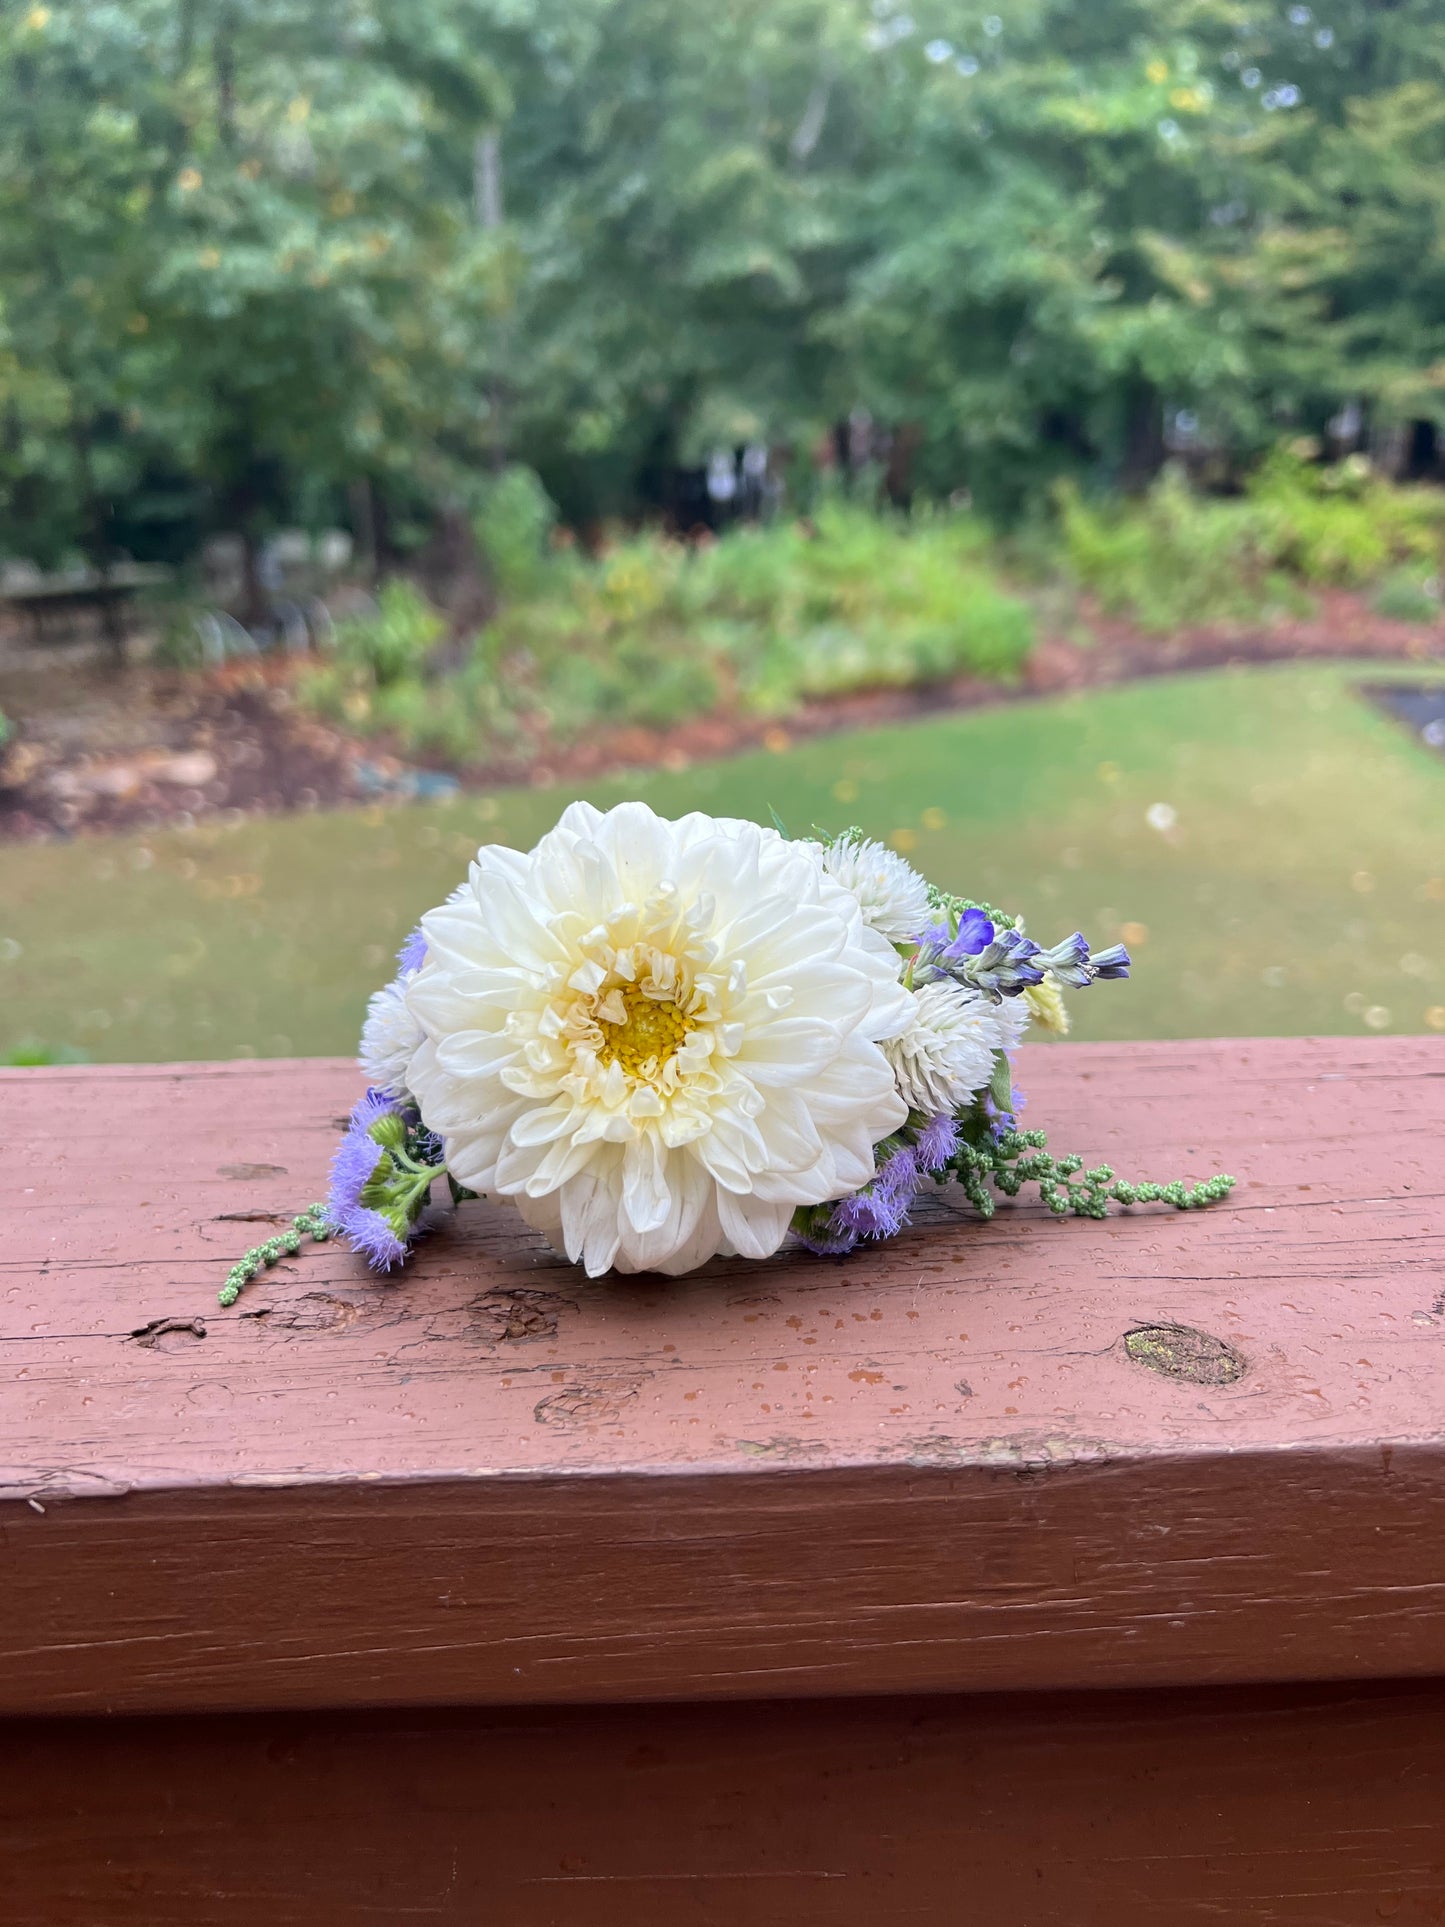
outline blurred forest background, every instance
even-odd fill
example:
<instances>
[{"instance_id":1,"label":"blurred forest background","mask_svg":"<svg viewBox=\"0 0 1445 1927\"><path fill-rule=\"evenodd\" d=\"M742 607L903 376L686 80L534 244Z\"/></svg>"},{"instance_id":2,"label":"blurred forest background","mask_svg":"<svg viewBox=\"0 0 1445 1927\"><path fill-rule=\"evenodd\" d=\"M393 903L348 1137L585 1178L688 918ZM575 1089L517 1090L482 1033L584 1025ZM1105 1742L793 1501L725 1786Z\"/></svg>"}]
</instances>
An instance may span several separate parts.
<instances>
[{"instance_id":1,"label":"blurred forest background","mask_svg":"<svg viewBox=\"0 0 1445 1927\"><path fill-rule=\"evenodd\" d=\"M740 0L709 8L630 0L60 0L5 9L0 99L0 548L38 560L184 560L208 533L347 523L360 544L404 553L455 511L474 514L488 473L515 462L534 470L567 523L705 512L699 474L717 450L758 444L785 465L877 459L892 500L968 492L981 512L1009 523L1047 502L1057 482L1140 488L1174 452L1216 485L1233 482L1282 437L1308 435L1401 475L1434 471L1445 404L1445 17L1433 0L1328 0L1325 8L1216 0L1014 0L1005 13L939 0Z\"/></svg>"},{"instance_id":2,"label":"blurred forest background","mask_svg":"<svg viewBox=\"0 0 1445 1927\"><path fill-rule=\"evenodd\" d=\"M1262 905L1327 858L1268 959L1226 930L1208 970L1194 929L1141 1029L1445 1025L1445 974L1432 992L1445 861L1429 851L1445 705L1424 673L1438 652L1445 538L1445 14L1436 0L725 0L51 0L0 14L0 587L18 668L0 705L0 828L14 840L10 893L33 1030L113 1055L282 1047L295 1025L242 995L231 1028L137 1029L144 942L88 952L46 899L58 856L19 846L85 829L214 837L258 816L378 799L442 807L496 782L562 786L759 750L793 797L795 737L1030 694L1073 702L1070 744L987 713L911 725L895 748L822 760L796 807L859 816L906 847L975 811L990 852L1012 833L996 794L904 796L934 729L940 770L1009 766L1020 796L1047 752L1053 813L1082 791L1117 803L1134 751L1149 747L1131 829L1195 888L1205 840L1259 874ZM1153 671L1298 656L1396 661L1394 689L1368 713L1339 667L1249 698L1083 712L1079 692ZM345 872L314 814L270 857L237 857L212 880L227 910L302 876L333 903ZM43 668L47 616L89 602L103 659L130 663L123 701ZM1119 875L1072 833L1035 826L1017 848L1035 878L1063 846L1093 883L1059 911L1124 928ZM221 945L178 843L174 997ZM1401 764L1397 845L1335 860ZM1379 932L1356 914L1378 879L1404 917L1387 961L1358 965ZM1302 713L1335 720L1291 751L1312 784L1277 796L1278 746ZM1223 760L1221 785L1181 828L1182 773ZM340 1048L335 984L310 1017L310 1048ZM737 764L738 808L765 809L755 767Z\"/></svg>"}]
</instances>

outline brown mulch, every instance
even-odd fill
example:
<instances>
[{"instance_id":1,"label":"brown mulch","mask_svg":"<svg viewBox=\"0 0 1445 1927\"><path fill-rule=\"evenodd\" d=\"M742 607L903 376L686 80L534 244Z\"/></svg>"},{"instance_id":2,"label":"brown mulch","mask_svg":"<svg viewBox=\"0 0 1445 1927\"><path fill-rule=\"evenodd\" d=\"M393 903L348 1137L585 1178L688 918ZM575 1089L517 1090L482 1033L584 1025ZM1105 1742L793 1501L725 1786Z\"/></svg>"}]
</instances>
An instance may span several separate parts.
<instances>
[{"instance_id":1,"label":"brown mulch","mask_svg":"<svg viewBox=\"0 0 1445 1927\"><path fill-rule=\"evenodd\" d=\"M359 751L345 736L294 709L285 683L259 675L187 677L132 670L120 678L65 669L0 679L0 709L21 725L0 754L0 838L28 838L184 824L230 812L249 815L339 806L362 799L356 775Z\"/></svg>"},{"instance_id":2,"label":"brown mulch","mask_svg":"<svg viewBox=\"0 0 1445 1927\"><path fill-rule=\"evenodd\" d=\"M189 676L135 667L119 677L91 666L32 662L0 672L0 710L20 725L0 754L0 839L66 836L77 832L150 828L222 815L250 815L343 806L385 795L415 794L416 772L373 742L363 743L301 712L291 699L289 663L278 659ZM1127 681L1140 676L1308 658L1445 661L1445 630L1379 618L1354 595L1323 595L1312 615L1253 630L1206 625L1157 638L1090 608L1082 610L1078 640L1047 634L1036 647L1019 686L964 678L919 688L870 690L808 703L781 724L722 712L662 731L634 727L603 731L573 745L538 742L530 756L456 771L467 788L585 779L642 767L682 768L757 746L780 750L800 738Z\"/></svg>"}]
</instances>

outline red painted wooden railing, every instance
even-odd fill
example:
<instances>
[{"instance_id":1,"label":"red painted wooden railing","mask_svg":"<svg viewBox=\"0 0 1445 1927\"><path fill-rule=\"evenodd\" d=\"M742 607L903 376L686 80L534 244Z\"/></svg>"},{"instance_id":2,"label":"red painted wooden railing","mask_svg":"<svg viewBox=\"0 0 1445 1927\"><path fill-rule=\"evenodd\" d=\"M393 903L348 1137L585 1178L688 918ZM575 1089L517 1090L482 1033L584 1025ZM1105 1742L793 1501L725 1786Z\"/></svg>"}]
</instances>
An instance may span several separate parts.
<instances>
[{"instance_id":1,"label":"red painted wooden railing","mask_svg":"<svg viewBox=\"0 0 1445 1927\"><path fill-rule=\"evenodd\" d=\"M716 1263L696 1279L586 1282L507 1213L478 1202L447 1218L394 1282L334 1246L306 1247L220 1313L214 1294L231 1259L317 1195L357 1074L335 1062L0 1072L5 1123L0 1536L0 1812L16 1920L88 1927L381 1922L980 1922L982 1927L1445 1920L1445 1243L1445 1039L1036 1047L1019 1077L1052 1141L1137 1176L1237 1174L1235 1198L1200 1215L1150 1209L1089 1225L1010 1205L986 1226L939 1201L898 1242L844 1262Z\"/></svg>"}]
</instances>

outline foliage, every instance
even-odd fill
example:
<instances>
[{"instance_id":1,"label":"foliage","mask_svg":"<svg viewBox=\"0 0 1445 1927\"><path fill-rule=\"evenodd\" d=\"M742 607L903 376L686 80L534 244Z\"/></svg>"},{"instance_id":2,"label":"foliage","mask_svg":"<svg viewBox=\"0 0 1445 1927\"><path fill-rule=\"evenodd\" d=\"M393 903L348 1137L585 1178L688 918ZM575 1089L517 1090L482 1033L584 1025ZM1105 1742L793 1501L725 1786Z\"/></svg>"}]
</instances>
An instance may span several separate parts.
<instances>
[{"instance_id":1,"label":"foliage","mask_svg":"<svg viewBox=\"0 0 1445 1927\"><path fill-rule=\"evenodd\" d=\"M26 1037L7 1049L0 1057L0 1064L9 1067L38 1067L83 1064L90 1060L85 1052L68 1044L54 1045L36 1037Z\"/></svg>"},{"instance_id":2,"label":"foliage","mask_svg":"<svg viewBox=\"0 0 1445 1927\"><path fill-rule=\"evenodd\" d=\"M1084 500L1073 486L1062 486L1059 493L1063 561L1075 580L1098 596L1106 611L1129 614L1145 628L1163 632L1187 622L1260 616L1283 605L1289 586L1268 564L1261 518L1249 501L1201 501L1177 475L1167 474L1140 503L1098 505Z\"/></svg>"},{"instance_id":3,"label":"foliage","mask_svg":"<svg viewBox=\"0 0 1445 1927\"><path fill-rule=\"evenodd\" d=\"M837 500L823 504L814 521L739 532L704 551L696 571L678 582L675 604L682 627L703 637L713 636L730 660L740 693L749 707L780 713L804 698L871 686L908 685L964 673L1007 680L1019 673L1033 637L1027 608L998 586L978 527L960 515L915 516L909 523L872 515Z\"/></svg>"},{"instance_id":4,"label":"foliage","mask_svg":"<svg viewBox=\"0 0 1445 1927\"><path fill-rule=\"evenodd\" d=\"M335 652L337 663L380 689L423 673L446 630L445 621L410 582L396 578L381 588L376 609L343 619L335 624Z\"/></svg>"},{"instance_id":5,"label":"foliage","mask_svg":"<svg viewBox=\"0 0 1445 1927\"><path fill-rule=\"evenodd\" d=\"M1034 637L1029 603L1007 586L1003 567L1019 553L967 512L917 509L909 517L876 513L836 495L823 498L814 517L739 527L718 540L686 544L649 529L620 538L596 557L548 542L552 509L535 475L512 467L483 496L476 527L508 600L470 643L442 647L447 625L413 584L388 582L374 611L338 622L334 654L301 682L303 700L361 733L390 736L402 751L478 767L578 740L595 728L668 728L721 707L756 716L785 716L810 699L971 676L1007 682L1020 674ZM1311 590L1378 585L1377 607L1412 622L1435 618L1445 566L1445 493L1388 482L1361 456L1321 468L1298 450L1278 449L1230 497L1202 494L1172 465L1141 498L1088 498L1069 480L1056 489L1057 523L1027 547L1032 574L1090 592L1104 608L1160 633L1188 623L1259 622L1309 609Z\"/></svg>"},{"instance_id":6,"label":"foliage","mask_svg":"<svg viewBox=\"0 0 1445 1927\"><path fill-rule=\"evenodd\" d=\"M499 590L506 595L532 593L541 585L545 568L548 541L557 519L557 509L534 471L514 463L486 484L474 520L474 533Z\"/></svg>"},{"instance_id":7,"label":"foliage","mask_svg":"<svg viewBox=\"0 0 1445 1927\"><path fill-rule=\"evenodd\" d=\"M59 0L7 11L0 25L0 399L11 425L0 460L0 546L54 558L75 546L104 561L160 486L181 497L178 512L255 537L357 479L418 473L439 499L486 444L479 330L503 272L503 241L476 228L469 174L457 165L455 128L494 116L502 94L494 70L466 44L480 9L461 0L416 9L375 4L353 18L316 0L119 0L106 7Z\"/></svg>"},{"instance_id":8,"label":"foliage","mask_svg":"<svg viewBox=\"0 0 1445 1927\"><path fill-rule=\"evenodd\" d=\"M1300 587L1365 587L1399 564L1415 565L1410 579L1418 586L1445 562L1445 497L1434 489L1391 485L1359 456L1322 470L1281 449L1261 466L1238 498L1210 498L1193 491L1177 471L1168 470L1140 502L1089 503L1069 484L1059 490L1062 556L1067 570L1110 610L1132 614L1144 627L1162 631L1186 622L1263 618L1282 608L1301 606Z\"/></svg>"},{"instance_id":9,"label":"foliage","mask_svg":"<svg viewBox=\"0 0 1445 1927\"><path fill-rule=\"evenodd\" d=\"M478 636L456 673L428 679L429 653L439 629L415 589L393 582L381 594L389 625L376 618L339 624L335 658L302 685L307 701L361 729L395 734L403 748L483 765L531 740L572 741L594 727L667 727L725 704L756 714L785 713L810 696L943 679L963 672L1003 680L1018 675L1033 636L1027 608L998 585L968 518L955 515L886 519L842 502L830 502L812 522L741 529L710 545L692 548L649 531L621 541L596 560L563 551L534 566L532 593L517 595Z\"/></svg>"},{"instance_id":10,"label":"foliage","mask_svg":"<svg viewBox=\"0 0 1445 1927\"><path fill-rule=\"evenodd\" d=\"M1439 561L1445 539L1445 497L1433 489L1392 485L1360 454L1331 467L1316 468L1284 449L1275 451L1250 484L1250 496L1267 520L1272 554L1278 563L1311 584L1364 587L1396 561Z\"/></svg>"},{"instance_id":11,"label":"foliage","mask_svg":"<svg viewBox=\"0 0 1445 1927\"><path fill-rule=\"evenodd\" d=\"M240 528L252 542L278 521L352 513L361 541L397 545L445 513L477 510L478 478L511 461L536 469L569 522L667 505L676 467L755 439L806 466L824 436L861 408L891 434L890 485L897 496L968 489L986 512L1010 517L1070 476L1084 489L1147 483L1172 447L1226 481L1286 432L1368 447L1390 469L1428 460L1445 417L1445 23L1436 0L1246 10L1235 0L929 0L749 0L703 9L668 0L247 0L49 0L0 15L0 551L56 562L72 550L180 554L206 527ZM481 505L509 568L533 551L520 486L504 474Z\"/></svg>"},{"instance_id":12,"label":"foliage","mask_svg":"<svg viewBox=\"0 0 1445 1927\"><path fill-rule=\"evenodd\" d=\"M1399 568L1388 575L1379 585L1371 600L1377 613L1393 620L1414 623L1433 623L1439 621L1441 614L1441 580L1438 574L1426 572L1417 566Z\"/></svg>"}]
</instances>

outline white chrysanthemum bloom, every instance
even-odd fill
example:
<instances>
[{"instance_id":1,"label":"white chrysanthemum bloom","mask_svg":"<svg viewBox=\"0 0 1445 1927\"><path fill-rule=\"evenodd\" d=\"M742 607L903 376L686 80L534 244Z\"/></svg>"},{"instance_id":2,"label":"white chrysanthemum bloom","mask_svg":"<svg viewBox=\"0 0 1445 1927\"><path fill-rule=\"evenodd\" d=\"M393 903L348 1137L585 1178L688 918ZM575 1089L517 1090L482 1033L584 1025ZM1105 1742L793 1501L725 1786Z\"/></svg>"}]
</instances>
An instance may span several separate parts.
<instances>
[{"instance_id":1,"label":"white chrysanthemum bloom","mask_svg":"<svg viewBox=\"0 0 1445 1927\"><path fill-rule=\"evenodd\" d=\"M425 957L425 943L419 928L411 933L398 956L401 966L396 978L370 997L357 1057L370 1086L402 1100L411 1098L408 1079L411 1060L425 1035L406 1003L406 989ZM469 894L469 885L464 883L451 892L446 902L453 903Z\"/></svg>"},{"instance_id":2,"label":"white chrysanthemum bloom","mask_svg":"<svg viewBox=\"0 0 1445 1927\"><path fill-rule=\"evenodd\" d=\"M413 973L403 973L371 996L360 1040L359 1059L369 1085L402 1099L409 1094L408 1078L412 1059L425 1034L407 1005L406 992Z\"/></svg>"},{"instance_id":3,"label":"white chrysanthemum bloom","mask_svg":"<svg viewBox=\"0 0 1445 1927\"><path fill-rule=\"evenodd\" d=\"M865 922L892 942L906 942L917 937L930 921L928 887L924 878L893 850L871 839L841 838L827 846L812 841L806 845L830 876L856 897Z\"/></svg>"},{"instance_id":4,"label":"white chrysanthemum bloom","mask_svg":"<svg viewBox=\"0 0 1445 1927\"><path fill-rule=\"evenodd\" d=\"M473 862L468 892L422 919L428 957L407 990L407 1004L427 1035L408 1071L424 1124L443 1138L451 1174L466 1187L513 1199L525 1218L594 1276L610 1268L685 1273L717 1252L764 1258L780 1246L796 1206L843 1198L874 1176L873 1147L907 1115L879 1042L907 1024L913 999L899 982L900 958L863 920L855 897L825 874L807 850L751 823L693 815L669 823L638 802L603 813L577 802L530 854L487 845Z\"/></svg>"},{"instance_id":5,"label":"white chrysanthemum bloom","mask_svg":"<svg viewBox=\"0 0 1445 1927\"><path fill-rule=\"evenodd\" d=\"M1020 996L995 1003L946 979L924 984L913 997L912 1022L899 1037L885 1042L883 1048L893 1066L901 1096L912 1110L931 1114L957 1111L990 1082L995 1051L1015 1048L1027 1026L1030 1012Z\"/></svg>"}]
</instances>

